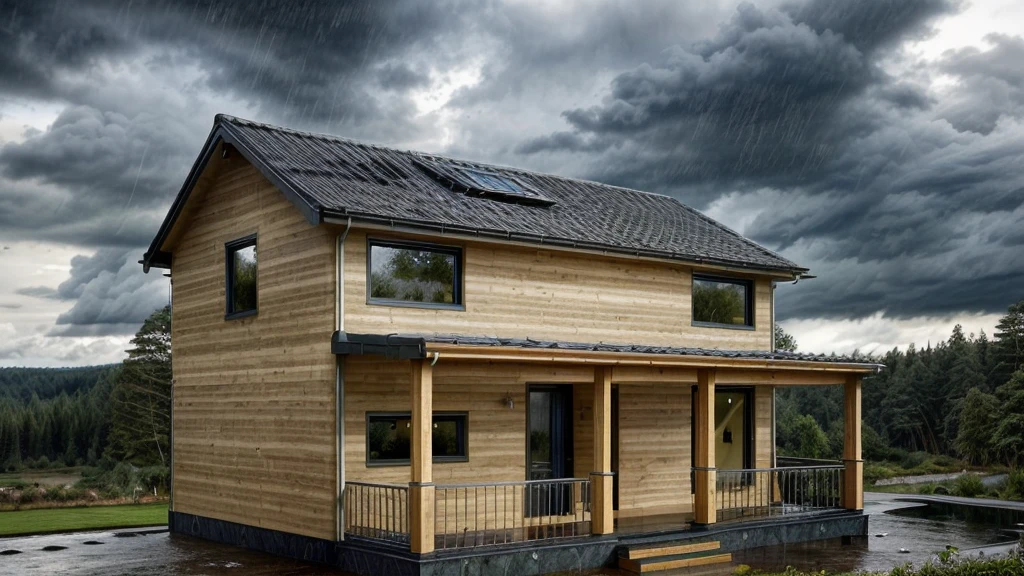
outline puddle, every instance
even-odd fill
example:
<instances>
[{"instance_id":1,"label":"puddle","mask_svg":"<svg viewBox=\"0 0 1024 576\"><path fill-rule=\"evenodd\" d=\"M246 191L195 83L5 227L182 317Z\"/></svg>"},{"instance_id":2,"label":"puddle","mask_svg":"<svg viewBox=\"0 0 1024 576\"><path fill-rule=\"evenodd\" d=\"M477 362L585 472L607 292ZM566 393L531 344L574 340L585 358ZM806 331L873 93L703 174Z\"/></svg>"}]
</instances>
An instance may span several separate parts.
<instances>
[{"instance_id":1,"label":"puddle","mask_svg":"<svg viewBox=\"0 0 1024 576\"><path fill-rule=\"evenodd\" d=\"M949 545L957 546L961 551L992 546L1015 541L1019 536L1002 525L966 520L921 504L895 501L888 496L866 495L865 512L869 514L869 537L855 538L845 543L839 539L765 548L734 553L734 564L746 564L755 569L781 571L790 566L809 571L882 571L909 562L919 567Z\"/></svg>"}]
</instances>

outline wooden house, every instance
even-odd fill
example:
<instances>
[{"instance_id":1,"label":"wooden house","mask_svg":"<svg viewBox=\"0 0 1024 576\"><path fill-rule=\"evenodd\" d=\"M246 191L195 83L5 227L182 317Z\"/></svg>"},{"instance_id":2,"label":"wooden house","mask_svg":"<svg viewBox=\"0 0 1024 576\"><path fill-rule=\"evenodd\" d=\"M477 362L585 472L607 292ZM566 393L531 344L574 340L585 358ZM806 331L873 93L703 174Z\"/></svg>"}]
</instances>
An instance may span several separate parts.
<instances>
[{"instance_id":1,"label":"wooden house","mask_svg":"<svg viewBox=\"0 0 1024 576\"><path fill-rule=\"evenodd\" d=\"M538 573L619 563L637 571L723 560L736 547L863 533L860 381L879 367L838 358L778 352L773 345L774 287L806 276L808 271L669 197L596 183L386 148L219 115L208 139L142 262L145 267L172 271L173 413L171 530L341 566L360 573L441 573L454 562L474 563L476 572ZM774 391L778 386L833 385L845 388L845 449L842 463L777 467L774 448Z\"/></svg>"}]
</instances>

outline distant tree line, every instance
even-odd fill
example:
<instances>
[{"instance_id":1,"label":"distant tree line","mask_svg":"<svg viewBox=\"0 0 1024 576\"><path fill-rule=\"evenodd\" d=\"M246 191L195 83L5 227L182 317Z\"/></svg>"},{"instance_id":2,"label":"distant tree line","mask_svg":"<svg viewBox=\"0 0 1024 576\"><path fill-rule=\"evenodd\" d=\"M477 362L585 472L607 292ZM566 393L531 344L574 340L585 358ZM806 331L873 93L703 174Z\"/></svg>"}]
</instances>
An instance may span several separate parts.
<instances>
[{"instance_id":1,"label":"distant tree line","mask_svg":"<svg viewBox=\"0 0 1024 576\"><path fill-rule=\"evenodd\" d=\"M171 368L170 327L170 309L165 307L149 317L134 338L126 360L121 365L62 369L0 368L0 470L15 470L25 467L77 466L126 461L136 466L165 465L169 448Z\"/></svg>"},{"instance_id":2,"label":"distant tree line","mask_svg":"<svg viewBox=\"0 0 1024 576\"><path fill-rule=\"evenodd\" d=\"M997 325L993 340L989 340L985 333L966 335L958 324L947 340L921 349L911 344L905 352L895 349L879 357L857 355L860 359L877 361L887 366L881 373L864 379L862 395L864 457L869 460L893 459L907 453L920 452L957 457L977 465L1000 464L1016 467L1024 467L1024 304L1024 300L1012 305ZM777 392L777 444L781 454L819 458L837 458L841 456L843 436L843 392L841 386L779 388ZM795 350L796 344L787 334L785 343Z\"/></svg>"}]
</instances>

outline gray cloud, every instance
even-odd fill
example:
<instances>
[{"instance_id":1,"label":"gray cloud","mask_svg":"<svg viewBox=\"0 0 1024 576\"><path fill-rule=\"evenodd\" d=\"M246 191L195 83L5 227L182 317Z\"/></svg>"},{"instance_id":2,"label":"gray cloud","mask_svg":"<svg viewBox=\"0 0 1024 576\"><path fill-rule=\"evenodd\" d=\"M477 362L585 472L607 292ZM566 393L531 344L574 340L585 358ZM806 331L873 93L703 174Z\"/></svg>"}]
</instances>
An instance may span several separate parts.
<instances>
[{"instance_id":1,"label":"gray cloud","mask_svg":"<svg viewBox=\"0 0 1024 576\"><path fill-rule=\"evenodd\" d=\"M733 189L748 202L764 202L744 232L812 268L821 278L779 295L779 317L864 317L880 311L895 317L947 314L958 311L998 311L1019 297L1024 265L1015 251L1024 196L1024 177L1016 168L1024 154L1018 95L1024 76L1012 64L1024 44L1020 38L990 37L992 51L964 50L945 55L940 69L970 87L957 91L951 107L916 78L894 79L878 64L899 42L928 35L930 18L956 9L955 3L936 1L836 3L815 1L764 11L745 3L712 40L669 49L655 65L645 64L616 76L602 104L563 112L570 128L524 141L516 150L525 155L542 153L581 158L585 176L670 193L695 206L705 208ZM1006 88L992 97L992 84Z\"/></svg>"},{"instance_id":2,"label":"gray cloud","mask_svg":"<svg viewBox=\"0 0 1024 576\"><path fill-rule=\"evenodd\" d=\"M49 334L55 336L89 336L134 333L143 320L156 309L167 304L167 279L158 274L141 274L137 263L138 255L134 250L125 251L108 249L99 251L92 257L76 256L72 261L71 277L57 288L58 295L74 298L75 302L71 309L57 317L56 326Z\"/></svg>"}]
</instances>

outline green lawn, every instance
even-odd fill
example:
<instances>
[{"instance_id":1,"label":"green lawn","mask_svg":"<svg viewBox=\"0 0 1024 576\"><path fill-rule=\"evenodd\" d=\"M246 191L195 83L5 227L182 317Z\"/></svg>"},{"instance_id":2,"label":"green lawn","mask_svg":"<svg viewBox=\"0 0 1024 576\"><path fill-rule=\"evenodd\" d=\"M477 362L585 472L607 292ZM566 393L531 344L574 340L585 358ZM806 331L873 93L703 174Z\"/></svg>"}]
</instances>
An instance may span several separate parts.
<instances>
[{"instance_id":1,"label":"green lawn","mask_svg":"<svg viewBox=\"0 0 1024 576\"><path fill-rule=\"evenodd\" d=\"M42 533L158 525L166 525L168 516L168 504L165 502L149 504L100 506L40 509L0 512L0 537Z\"/></svg>"}]
</instances>

